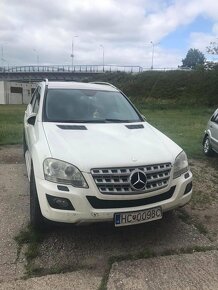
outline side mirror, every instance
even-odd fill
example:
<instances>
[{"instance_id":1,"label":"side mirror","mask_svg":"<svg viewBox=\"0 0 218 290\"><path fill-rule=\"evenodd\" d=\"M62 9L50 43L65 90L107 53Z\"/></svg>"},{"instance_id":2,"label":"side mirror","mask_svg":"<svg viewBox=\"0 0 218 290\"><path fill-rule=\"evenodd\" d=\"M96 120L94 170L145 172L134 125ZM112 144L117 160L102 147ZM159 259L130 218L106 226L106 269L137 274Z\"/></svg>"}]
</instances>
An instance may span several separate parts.
<instances>
[{"instance_id":1,"label":"side mirror","mask_svg":"<svg viewBox=\"0 0 218 290\"><path fill-rule=\"evenodd\" d=\"M31 113L28 118L27 121L27 123L31 125L35 125L36 117L36 113Z\"/></svg>"}]
</instances>

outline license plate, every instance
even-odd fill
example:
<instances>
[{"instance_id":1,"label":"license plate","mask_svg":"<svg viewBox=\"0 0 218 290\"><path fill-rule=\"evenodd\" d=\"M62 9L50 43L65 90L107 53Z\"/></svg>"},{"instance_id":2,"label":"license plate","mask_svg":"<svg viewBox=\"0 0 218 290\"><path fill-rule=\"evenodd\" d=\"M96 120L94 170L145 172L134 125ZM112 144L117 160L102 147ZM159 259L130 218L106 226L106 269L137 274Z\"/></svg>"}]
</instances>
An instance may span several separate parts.
<instances>
[{"instance_id":1,"label":"license plate","mask_svg":"<svg viewBox=\"0 0 218 290\"><path fill-rule=\"evenodd\" d=\"M116 213L114 216L115 227L124 226L138 224L148 222L153 220L157 220L162 218L162 208L161 207L157 207L153 208L139 211L120 213Z\"/></svg>"}]
</instances>

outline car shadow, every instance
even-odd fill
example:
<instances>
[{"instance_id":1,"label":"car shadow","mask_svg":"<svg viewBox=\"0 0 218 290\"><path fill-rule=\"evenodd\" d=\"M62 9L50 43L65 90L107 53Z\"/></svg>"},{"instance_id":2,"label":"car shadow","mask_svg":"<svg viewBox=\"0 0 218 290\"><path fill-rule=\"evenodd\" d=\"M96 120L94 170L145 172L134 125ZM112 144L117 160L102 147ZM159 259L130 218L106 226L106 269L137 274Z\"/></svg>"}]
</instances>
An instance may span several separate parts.
<instances>
[{"instance_id":1,"label":"car shadow","mask_svg":"<svg viewBox=\"0 0 218 290\"><path fill-rule=\"evenodd\" d=\"M200 234L197 229L190 225L185 223L181 220L176 212L166 216L161 220L133 226L119 227L116 228L112 223L100 223L81 226L63 225L52 226L43 232L43 240L39 248L39 255L35 261L36 267L44 267L45 264L48 268L73 266L77 268L82 267L93 267L100 270L105 269L108 262L109 258L114 257L120 259L131 259L135 257L141 258L150 256L168 251L176 251L180 249L189 248L196 245L208 244L208 239Z\"/></svg>"}]
</instances>

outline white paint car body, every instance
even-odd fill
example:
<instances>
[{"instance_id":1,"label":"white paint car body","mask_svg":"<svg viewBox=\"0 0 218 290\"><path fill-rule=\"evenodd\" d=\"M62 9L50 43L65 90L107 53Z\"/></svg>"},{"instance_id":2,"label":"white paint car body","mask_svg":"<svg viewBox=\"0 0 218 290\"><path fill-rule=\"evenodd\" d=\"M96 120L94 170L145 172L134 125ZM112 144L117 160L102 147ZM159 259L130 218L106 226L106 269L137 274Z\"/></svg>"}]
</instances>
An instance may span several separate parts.
<instances>
[{"instance_id":1,"label":"white paint car body","mask_svg":"<svg viewBox=\"0 0 218 290\"><path fill-rule=\"evenodd\" d=\"M216 153L218 154L218 109L215 110L215 111L208 122L207 126L203 140L203 148L204 154L208 156L213 156L215 152Z\"/></svg>"},{"instance_id":2,"label":"white paint car body","mask_svg":"<svg viewBox=\"0 0 218 290\"><path fill-rule=\"evenodd\" d=\"M165 212L184 205L190 200L192 192L192 176L185 158L185 154L179 146L139 116L140 120L137 122L77 123L46 122L43 117L46 95L49 89L80 90L88 90L121 93L117 88L106 84L90 84L71 82L52 82L44 81L38 85L40 99L36 114L33 113L34 101L34 96L25 113L24 122L24 137L26 162L29 180L31 177L31 168L33 169L38 200L42 216L47 219L58 222L73 223L113 221L116 213L137 212L158 207ZM85 179L86 187L77 187L65 182L53 182L46 179L43 164L47 158L52 158L66 162L75 166ZM65 198L72 206L71 210L55 208L48 202L48 195L52 198ZM173 177L175 169L175 160L179 154L183 157L179 176ZM135 188L131 182L137 182L137 173L145 184L141 190ZM160 185L163 178L161 171L168 172L167 182ZM128 175L126 180L121 173L122 169ZM160 182L156 181L152 183L150 179L160 178ZM122 185L123 179L129 186ZM111 178L106 180L105 174ZM155 176L155 170L160 172ZM142 183L137 185L142 188ZM118 185L115 183L119 178ZM34 124L30 124L32 119ZM109 185L106 184L109 179ZM139 115L138 111L134 112Z\"/></svg>"}]
</instances>

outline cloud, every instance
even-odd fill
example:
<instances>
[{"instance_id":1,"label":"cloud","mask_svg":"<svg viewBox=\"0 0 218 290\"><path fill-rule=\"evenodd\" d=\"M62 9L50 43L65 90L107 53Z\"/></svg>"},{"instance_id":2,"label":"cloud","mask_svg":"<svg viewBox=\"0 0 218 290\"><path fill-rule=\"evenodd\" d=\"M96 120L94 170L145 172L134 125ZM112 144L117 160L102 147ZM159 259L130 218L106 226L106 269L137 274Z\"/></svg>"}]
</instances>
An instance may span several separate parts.
<instances>
[{"instance_id":1,"label":"cloud","mask_svg":"<svg viewBox=\"0 0 218 290\"><path fill-rule=\"evenodd\" d=\"M41 63L54 64L70 64L71 44L73 35L79 35L75 40L75 63L88 64L97 64L102 62L102 50L98 45L103 44L105 48L105 59L107 63L128 64L150 66L151 56L151 47L145 45L151 42L158 42L181 26L190 25L199 14L209 18L218 24L218 3L211 0L177 0L173 1L165 0L82 0L55 0L42 1L38 0L1 0L0 7L0 44L4 49L4 56L10 64L18 65L36 63L37 53ZM182 51L167 50L161 49L161 44L155 50L154 60L156 66L177 66L184 55ZM199 47L203 47L198 39L202 38L206 42L209 36L193 32L190 36L190 43ZM214 24L212 36L218 32L218 25Z\"/></svg>"},{"instance_id":2,"label":"cloud","mask_svg":"<svg viewBox=\"0 0 218 290\"><path fill-rule=\"evenodd\" d=\"M213 34L199 33L192 33L190 36L190 47L198 49L204 53L206 53L206 48L210 43L210 42L214 41L214 36Z\"/></svg>"},{"instance_id":3,"label":"cloud","mask_svg":"<svg viewBox=\"0 0 218 290\"><path fill-rule=\"evenodd\" d=\"M212 30L213 34L217 39L218 35L218 22L214 24Z\"/></svg>"}]
</instances>

